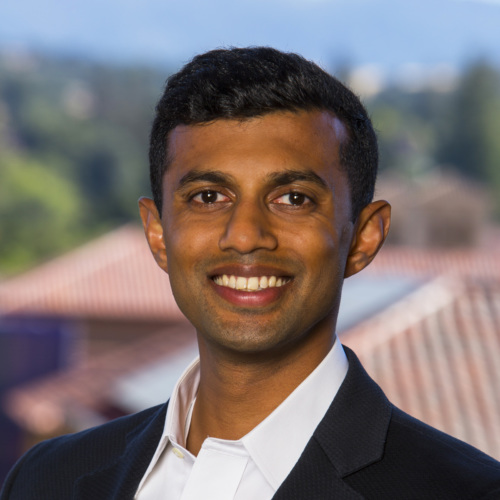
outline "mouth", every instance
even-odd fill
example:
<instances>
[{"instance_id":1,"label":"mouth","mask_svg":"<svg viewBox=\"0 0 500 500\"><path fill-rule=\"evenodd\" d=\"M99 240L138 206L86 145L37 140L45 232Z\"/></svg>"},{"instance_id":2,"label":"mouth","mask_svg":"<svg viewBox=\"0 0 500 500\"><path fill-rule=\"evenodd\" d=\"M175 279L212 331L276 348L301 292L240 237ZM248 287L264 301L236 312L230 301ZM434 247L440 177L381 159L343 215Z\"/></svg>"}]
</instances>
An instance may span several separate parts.
<instances>
[{"instance_id":1,"label":"mouth","mask_svg":"<svg viewBox=\"0 0 500 500\"><path fill-rule=\"evenodd\" d=\"M214 283L219 286L246 292L256 292L272 288L279 288L290 282L293 278L270 275L245 277L234 275L222 274L211 277Z\"/></svg>"}]
</instances>

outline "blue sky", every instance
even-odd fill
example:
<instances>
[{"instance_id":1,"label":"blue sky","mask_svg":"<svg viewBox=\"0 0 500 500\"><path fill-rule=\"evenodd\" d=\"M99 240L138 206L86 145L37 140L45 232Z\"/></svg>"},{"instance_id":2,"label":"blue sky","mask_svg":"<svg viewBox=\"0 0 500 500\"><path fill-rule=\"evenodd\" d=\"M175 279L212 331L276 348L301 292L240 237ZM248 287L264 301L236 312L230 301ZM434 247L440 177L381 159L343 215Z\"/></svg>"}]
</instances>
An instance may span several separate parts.
<instances>
[{"instance_id":1,"label":"blue sky","mask_svg":"<svg viewBox=\"0 0 500 500\"><path fill-rule=\"evenodd\" d=\"M403 64L408 63L459 65L478 56L485 56L500 66L500 1L443 0L126 0L3 0L0 4L0 47L27 47L67 54L77 54L106 61L137 62L148 64L179 64L199 52L220 46L237 45L272 45L284 50L297 51L327 67L344 62L354 64L378 64L388 71L393 71Z\"/></svg>"}]
</instances>

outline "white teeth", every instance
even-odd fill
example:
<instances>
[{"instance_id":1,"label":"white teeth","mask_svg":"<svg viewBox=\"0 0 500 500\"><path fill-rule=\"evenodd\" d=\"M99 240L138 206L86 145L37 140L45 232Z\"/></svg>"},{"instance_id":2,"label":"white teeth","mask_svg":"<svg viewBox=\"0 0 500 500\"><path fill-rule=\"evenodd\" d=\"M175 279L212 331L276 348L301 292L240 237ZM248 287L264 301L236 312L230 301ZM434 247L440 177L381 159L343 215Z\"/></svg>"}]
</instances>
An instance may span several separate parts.
<instances>
[{"instance_id":1,"label":"white teeth","mask_svg":"<svg viewBox=\"0 0 500 500\"><path fill-rule=\"evenodd\" d=\"M236 288L236 280L235 276L231 276L229 279L229 283L228 284L230 288Z\"/></svg>"},{"instance_id":2,"label":"white teeth","mask_svg":"<svg viewBox=\"0 0 500 500\"><path fill-rule=\"evenodd\" d=\"M247 279L243 277L237 277L236 280L236 289L241 290L243 290L247 288Z\"/></svg>"},{"instance_id":3,"label":"white teeth","mask_svg":"<svg viewBox=\"0 0 500 500\"><path fill-rule=\"evenodd\" d=\"M214 277L214 282L218 285L244 291L255 291L275 287L280 287L291 281L287 278L273 276L251 277L247 278L239 276L231 275L229 276L224 274L224 275Z\"/></svg>"},{"instance_id":4,"label":"white teeth","mask_svg":"<svg viewBox=\"0 0 500 500\"><path fill-rule=\"evenodd\" d=\"M247 279L247 286L246 288L253 291L258 290L259 286L259 278L257 277L252 277Z\"/></svg>"}]
</instances>

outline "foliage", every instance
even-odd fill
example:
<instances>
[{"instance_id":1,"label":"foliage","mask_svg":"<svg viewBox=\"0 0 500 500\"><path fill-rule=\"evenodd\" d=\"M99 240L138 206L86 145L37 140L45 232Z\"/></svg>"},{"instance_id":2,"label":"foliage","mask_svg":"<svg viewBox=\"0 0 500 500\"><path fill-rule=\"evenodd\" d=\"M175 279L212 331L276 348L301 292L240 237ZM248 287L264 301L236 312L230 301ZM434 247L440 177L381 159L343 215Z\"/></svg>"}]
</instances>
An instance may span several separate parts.
<instances>
[{"instance_id":1,"label":"foliage","mask_svg":"<svg viewBox=\"0 0 500 500\"><path fill-rule=\"evenodd\" d=\"M13 273L59 253L113 227L136 218L138 196L149 193L147 158L148 132L155 102L165 79L166 73L145 68L110 67L78 61L64 61L32 55L19 61L0 56L0 275Z\"/></svg>"},{"instance_id":2,"label":"foliage","mask_svg":"<svg viewBox=\"0 0 500 500\"><path fill-rule=\"evenodd\" d=\"M437 158L450 163L463 172L471 177L487 182L496 194L496 199L500 201L500 74L482 60L468 69L451 100L449 117L441 145L436 152ZM500 204L496 204L497 214L500 215Z\"/></svg>"},{"instance_id":3,"label":"foliage","mask_svg":"<svg viewBox=\"0 0 500 500\"><path fill-rule=\"evenodd\" d=\"M482 183L490 189L495 205L496 217L500 218L500 127L500 72L484 61L476 61L465 69L454 90L443 92L428 90L411 93L392 88L386 90L368 103L379 134L381 153L381 168L395 171L414 178L440 166L451 168L468 178Z\"/></svg>"},{"instance_id":4,"label":"foliage","mask_svg":"<svg viewBox=\"0 0 500 500\"><path fill-rule=\"evenodd\" d=\"M31 264L34 254L39 258L50 256L56 248L62 250L71 246L79 240L78 228L81 223L81 215L85 212L82 201L74 185L37 160L29 157L2 155L0 159L0 170L2 174L2 181L0 185L0 213L2 217L0 231L2 266L12 272L20 270Z\"/></svg>"}]
</instances>

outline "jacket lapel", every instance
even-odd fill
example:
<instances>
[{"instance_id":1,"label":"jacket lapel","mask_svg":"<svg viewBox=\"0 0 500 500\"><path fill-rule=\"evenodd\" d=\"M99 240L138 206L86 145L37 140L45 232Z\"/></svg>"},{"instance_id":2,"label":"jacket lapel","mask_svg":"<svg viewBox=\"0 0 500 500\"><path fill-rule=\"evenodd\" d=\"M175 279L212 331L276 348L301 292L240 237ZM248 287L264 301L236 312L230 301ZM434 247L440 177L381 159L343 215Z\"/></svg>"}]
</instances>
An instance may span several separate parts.
<instances>
[{"instance_id":1,"label":"jacket lapel","mask_svg":"<svg viewBox=\"0 0 500 500\"><path fill-rule=\"evenodd\" d=\"M130 431L126 437L125 445L117 452L116 459L103 467L79 478L75 485L74 500L83 500L103 498L107 500L132 500L143 476L155 452L164 427L167 403L148 419L139 426Z\"/></svg>"},{"instance_id":2,"label":"jacket lapel","mask_svg":"<svg viewBox=\"0 0 500 500\"><path fill-rule=\"evenodd\" d=\"M382 457L392 410L392 406L376 383L368 375L353 352L344 346L349 362L348 373L328 411L325 415L296 465L275 495L274 499L297 499L314 498L344 500L359 499L364 497L348 486L343 478L379 461Z\"/></svg>"},{"instance_id":3,"label":"jacket lapel","mask_svg":"<svg viewBox=\"0 0 500 500\"><path fill-rule=\"evenodd\" d=\"M363 497L345 483L340 477L332 465L327 455L315 439L311 439L298 462L287 478L280 487L274 496L272 500L294 500L317 499L326 500L330 499L341 500L361 500Z\"/></svg>"}]
</instances>

